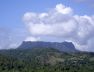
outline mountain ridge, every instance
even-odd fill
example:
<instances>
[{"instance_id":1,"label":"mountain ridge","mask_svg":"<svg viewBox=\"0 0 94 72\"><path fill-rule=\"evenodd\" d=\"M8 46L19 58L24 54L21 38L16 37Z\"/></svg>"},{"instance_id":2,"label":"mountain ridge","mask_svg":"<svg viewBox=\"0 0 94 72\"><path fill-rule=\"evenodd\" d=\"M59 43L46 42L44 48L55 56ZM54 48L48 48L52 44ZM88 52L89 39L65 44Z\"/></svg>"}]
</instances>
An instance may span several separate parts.
<instances>
[{"instance_id":1,"label":"mountain ridge","mask_svg":"<svg viewBox=\"0 0 94 72\"><path fill-rule=\"evenodd\" d=\"M51 42L37 41L33 41L35 42L29 41L23 41L23 43L17 48L20 49L25 49L38 48L53 48L57 49L61 51L68 52L77 52L79 50L77 50L72 42L65 42L67 41L61 42Z\"/></svg>"}]
</instances>

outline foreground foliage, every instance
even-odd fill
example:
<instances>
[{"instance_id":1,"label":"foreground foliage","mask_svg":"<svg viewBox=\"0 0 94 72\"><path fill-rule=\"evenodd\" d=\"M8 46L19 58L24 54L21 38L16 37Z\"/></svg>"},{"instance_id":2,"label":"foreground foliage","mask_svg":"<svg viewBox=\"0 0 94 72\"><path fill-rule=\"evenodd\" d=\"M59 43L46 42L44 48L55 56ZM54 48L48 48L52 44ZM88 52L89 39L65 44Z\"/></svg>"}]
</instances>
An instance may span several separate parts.
<instances>
[{"instance_id":1,"label":"foreground foliage","mask_svg":"<svg viewBox=\"0 0 94 72\"><path fill-rule=\"evenodd\" d=\"M79 52L77 53L69 53L61 52L56 49L50 48L34 48L32 49L27 49L19 50L21 49L9 50L1 50L0 53L0 72L93 72L94 70L94 53Z\"/></svg>"}]
</instances>

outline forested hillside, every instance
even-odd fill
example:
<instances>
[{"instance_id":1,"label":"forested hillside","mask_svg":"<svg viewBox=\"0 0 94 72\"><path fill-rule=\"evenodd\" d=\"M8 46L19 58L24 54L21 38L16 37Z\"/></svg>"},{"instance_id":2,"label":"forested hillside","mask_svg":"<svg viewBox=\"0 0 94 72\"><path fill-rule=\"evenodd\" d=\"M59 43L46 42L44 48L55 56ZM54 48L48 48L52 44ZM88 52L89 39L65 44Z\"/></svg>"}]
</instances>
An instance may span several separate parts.
<instances>
[{"instance_id":1,"label":"forested hillside","mask_svg":"<svg viewBox=\"0 0 94 72\"><path fill-rule=\"evenodd\" d=\"M49 48L34 48L30 49L22 49L24 50L20 49L5 50L1 50L0 53L0 72L93 72L94 70L94 53L86 52L69 53L58 51L57 49Z\"/></svg>"}]
</instances>

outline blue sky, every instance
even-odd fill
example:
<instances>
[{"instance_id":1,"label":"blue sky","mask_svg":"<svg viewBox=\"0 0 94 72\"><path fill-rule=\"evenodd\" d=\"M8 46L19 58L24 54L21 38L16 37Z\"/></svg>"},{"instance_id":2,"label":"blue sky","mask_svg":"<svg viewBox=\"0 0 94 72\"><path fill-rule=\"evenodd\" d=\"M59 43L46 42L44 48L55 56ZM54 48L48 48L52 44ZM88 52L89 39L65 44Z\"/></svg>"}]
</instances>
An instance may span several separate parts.
<instances>
[{"instance_id":1,"label":"blue sky","mask_svg":"<svg viewBox=\"0 0 94 72\"><path fill-rule=\"evenodd\" d=\"M55 41L62 41L66 40L74 42L81 50L81 46L84 47L82 50L87 46L86 50L92 50L92 46L94 43L94 35L91 33L94 32L93 27L94 21L93 23L94 15L94 0L1 0L0 3L0 38L0 48L12 47L16 47L17 46L27 37L28 37L27 40L33 39L31 40L36 40L35 36L41 40L50 41L50 40ZM44 21L51 24L52 22L53 21L60 21L61 20L61 26L62 25L65 27L61 27L59 25L57 25L57 23L59 24L60 22L55 22L51 29L52 33L51 35L49 32L45 31L49 29L50 29L50 25L47 25L46 27L45 23L41 24L40 23L40 22L44 20ZM40 18L40 21L38 23L39 19L37 19L37 16L34 16L35 15L40 15L44 12L48 14L48 18L44 18ZM63 19L67 20L66 24L68 24L69 25L64 25ZM37 23L40 25L34 24L33 20L34 18L35 23ZM56 17L54 13L58 13L57 14L58 17ZM60 30L55 27L56 26L61 28L60 29ZM75 31L76 26L77 26L79 25L79 26ZM26 21L26 20L30 19L30 22ZM25 22L31 23L29 24L25 24ZM78 24L78 25L75 23L75 19ZM34 14L33 17L32 18L32 13L34 13ZM51 20L51 19L49 18L53 17L52 21ZM58 12L62 12L64 14L62 14ZM66 10L68 12L70 13L66 13ZM71 12L73 12L72 16L71 13ZM25 21L22 19L25 18ZM49 21L47 22L46 19L47 19ZM56 32L59 31L60 31L60 33ZM50 14L50 12L51 12L53 14ZM37 29L37 31L35 30L33 29ZM30 37L33 36L34 38ZM57 9L57 11L54 10ZM62 20L60 18L63 18ZM75 36L75 37L73 36L74 34ZM50 11L55 11L53 12ZM80 23L78 22L81 21ZM38 29L36 28L39 27ZM77 32L76 34L74 33ZM83 33L86 32L88 33ZM64 10L63 8L64 6ZM65 15L64 13L65 11ZM78 36L77 34L78 32ZM62 16L59 16L60 15ZM70 21L71 20L73 21ZM32 27L33 26L35 27ZM45 28L47 29L44 29ZM55 28L57 29L54 29ZM70 30L67 30L68 29ZM33 30L35 31L32 31ZM55 34L56 33L58 34ZM72 36L74 37L71 37Z\"/></svg>"},{"instance_id":2,"label":"blue sky","mask_svg":"<svg viewBox=\"0 0 94 72\"><path fill-rule=\"evenodd\" d=\"M91 3L94 2L93 0L89 0L89 2L86 1L82 2L78 2L75 0L1 0L0 3L0 21L1 19L0 23L0 27L7 27L12 28L19 27L17 28L22 27L23 27L22 17L24 13L28 11L36 12L40 13L38 12L42 12L46 11L51 8L55 7L55 5L59 3L63 3L65 5L72 7L75 11L76 14L83 15L83 14L92 15L94 12L94 7L89 5L93 4Z\"/></svg>"}]
</instances>

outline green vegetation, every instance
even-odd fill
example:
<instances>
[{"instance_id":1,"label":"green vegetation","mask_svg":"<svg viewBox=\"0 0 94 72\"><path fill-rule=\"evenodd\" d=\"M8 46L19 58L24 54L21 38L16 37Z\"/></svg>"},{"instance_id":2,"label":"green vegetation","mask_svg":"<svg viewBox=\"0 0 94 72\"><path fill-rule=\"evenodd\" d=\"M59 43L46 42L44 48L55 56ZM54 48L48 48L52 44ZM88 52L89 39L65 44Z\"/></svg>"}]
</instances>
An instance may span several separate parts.
<instances>
[{"instance_id":1,"label":"green vegetation","mask_svg":"<svg viewBox=\"0 0 94 72\"><path fill-rule=\"evenodd\" d=\"M56 49L50 48L34 48L32 49L25 49L21 50L23 49L6 50L1 50L0 53L0 72L93 72L94 70L94 53L78 52L80 53L69 53L61 52Z\"/></svg>"}]
</instances>

